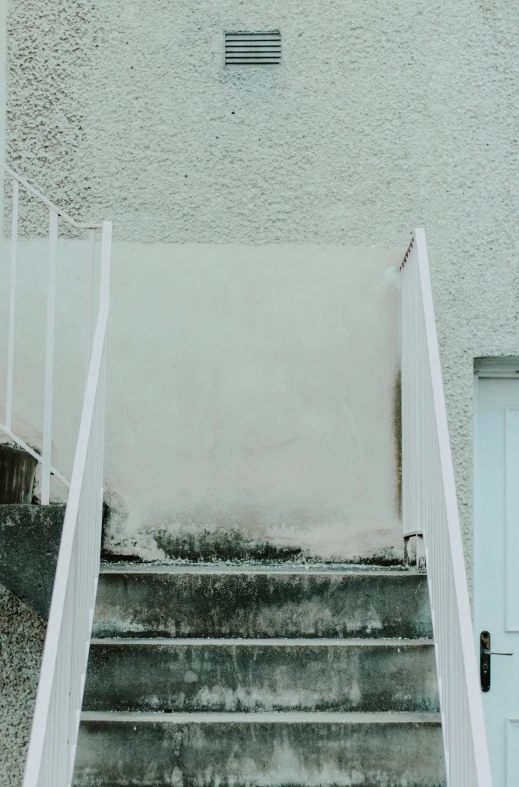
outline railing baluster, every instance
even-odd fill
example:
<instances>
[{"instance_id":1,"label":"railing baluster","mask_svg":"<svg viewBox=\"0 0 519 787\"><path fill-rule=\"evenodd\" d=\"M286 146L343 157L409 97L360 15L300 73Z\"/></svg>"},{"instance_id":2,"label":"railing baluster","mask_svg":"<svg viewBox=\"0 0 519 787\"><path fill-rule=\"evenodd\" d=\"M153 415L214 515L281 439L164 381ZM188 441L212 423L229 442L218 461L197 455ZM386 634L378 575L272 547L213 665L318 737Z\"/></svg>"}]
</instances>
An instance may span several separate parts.
<instances>
[{"instance_id":1,"label":"railing baluster","mask_svg":"<svg viewBox=\"0 0 519 787\"><path fill-rule=\"evenodd\" d=\"M102 521L102 459L104 436L105 381L105 351L108 310L106 305L98 317L73 471L68 505L66 511L43 658L24 781L24 787L68 787L72 774L87 660L96 585L91 574L98 574ZM48 767L52 780L49 785L39 780Z\"/></svg>"},{"instance_id":2,"label":"railing baluster","mask_svg":"<svg viewBox=\"0 0 519 787\"><path fill-rule=\"evenodd\" d=\"M402 451L404 536L419 532L424 536L439 688L447 783L449 787L491 787L490 767L477 670L468 593L443 386L424 230L417 230L403 264L402 308L403 318L402 353Z\"/></svg>"},{"instance_id":3,"label":"railing baluster","mask_svg":"<svg viewBox=\"0 0 519 787\"><path fill-rule=\"evenodd\" d=\"M11 248L9 272L9 301L8 314L5 423L0 423L0 428L9 438L43 465L44 461L42 453L36 452L19 436L12 431L14 408L14 370L16 303L16 283L19 248L18 228L19 224L19 194L22 187L27 196L47 206L50 210L49 229L49 267L52 273L49 277L46 340L45 393L43 441L45 445L45 467L42 471L42 502L46 502L50 497L50 473L60 480L66 487L70 486L69 481L57 469L50 466L50 459L52 440L52 385L48 383L53 376L53 352L49 352L49 344L53 342L53 333L48 323L54 320L53 300L55 306L55 293L52 286L55 281L55 269L52 264L54 246L57 254L57 241L54 237L52 224L59 218L75 229L87 230L89 234L89 284L87 298L89 302L87 324L89 336L85 344L91 345L92 338L94 302L93 289L95 278L95 232L103 229L104 245L104 274L101 284L102 293L108 294L107 284L109 276L111 240L111 222L101 224L76 222L62 210L57 207L22 177L5 164L0 161L0 169L12 179L12 213ZM86 347L87 358L90 353L90 347ZM109 301L105 296L105 304Z\"/></svg>"},{"instance_id":4,"label":"railing baluster","mask_svg":"<svg viewBox=\"0 0 519 787\"><path fill-rule=\"evenodd\" d=\"M17 179L13 177L12 186L12 221L11 244L10 283L9 317L8 330L7 386L6 403L6 426L10 431L12 428L13 387L14 377L14 348L15 326L16 288L17 259L18 247L19 190L19 184Z\"/></svg>"},{"instance_id":5,"label":"railing baluster","mask_svg":"<svg viewBox=\"0 0 519 787\"><path fill-rule=\"evenodd\" d=\"M111 258L112 236L112 222L104 221L102 227L100 277L100 304L108 305L110 293L110 278Z\"/></svg>"},{"instance_id":6,"label":"railing baluster","mask_svg":"<svg viewBox=\"0 0 519 787\"><path fill-rule=\"evenodd\" d=\"M90 228L89 233L88 256L87 286L86 332L85 365L85 382L87 378L89 366L92 343L94 323L94 291L95 269L95 259L96 231Z\"/></svg>"},{"instance_id":7,"label":"railing baluster","mask_svg":"<svg viewBox=\"0 0 519 787\"><path fill-rule=\"evenodd\" d=\"M49 214L49 253L48 276L47 316L46 339L45 370L44 412L43 429L42 468L41 495L41 501L43 505L49 504L50 496L52 437L53 399L55 336L56 285L58 242L58 214L51 208Z\"/></svg>"},{"instance_id":8,"label":"railing baluster","mask_svg":"<svg viewBox=\"0 0 519 787\"><path fill-rule=\"evenodd\" d=\"M0 163L0 168L12 178L13 189L7 351L6 404L5 423L0 424L0 429L42 464L41 503L50 503L51 475L55 475L70 489L62 532L23 783L23 787L70 787L72 780L99 570L102 524L104 421L106 386L106 337L108 320L112 230L111 221L101 224L83 224L75 221L4 164ZM42 451L40 455L12 431L16 297L16 280L18 256L19 188L49 208L47 297ZM52 455L57 269L59 225L60 219L76 229L88 230L88 253L85 385L79 431L70 483L51 463ZM96 233L102 229L99 303L94 334Z\"/></svg>"}]
</instances>

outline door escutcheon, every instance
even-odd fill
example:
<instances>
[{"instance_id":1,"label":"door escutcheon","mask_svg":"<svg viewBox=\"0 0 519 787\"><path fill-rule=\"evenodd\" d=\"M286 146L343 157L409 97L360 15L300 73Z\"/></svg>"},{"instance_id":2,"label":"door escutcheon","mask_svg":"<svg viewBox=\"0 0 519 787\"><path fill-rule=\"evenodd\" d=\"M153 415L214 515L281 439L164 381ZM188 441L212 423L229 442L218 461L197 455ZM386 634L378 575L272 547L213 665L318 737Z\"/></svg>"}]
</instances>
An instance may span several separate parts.
<instances>
[{"instance_id":1,"label":"door escutcheon","mask_svg":"<svg viewBox=\"0 0 519 787\"><path fill-rule=\"evenodd\" d=\"M491 685L491 656L494 655L511 656L514 654L510 652L491 652L491 637L489 631L483 631L480 635L480 676L481 688L483 692L489 692Z\"/></svg>"}]
</instances>

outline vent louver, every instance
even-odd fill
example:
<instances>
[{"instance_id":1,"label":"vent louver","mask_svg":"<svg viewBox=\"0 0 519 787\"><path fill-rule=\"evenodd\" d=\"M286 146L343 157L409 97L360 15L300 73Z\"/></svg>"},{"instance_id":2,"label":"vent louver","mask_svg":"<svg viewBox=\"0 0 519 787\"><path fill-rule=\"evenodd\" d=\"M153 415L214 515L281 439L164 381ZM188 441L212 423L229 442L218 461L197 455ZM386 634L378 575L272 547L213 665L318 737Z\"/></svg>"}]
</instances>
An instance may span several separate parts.
<instances>
[{"instance_id":1,"label":"vent louver","mask_svg":"<svg viewBox=\"0 0 519 787\"><path fill-rule=\"evenodd\" d=\"M225 67L234 66L268 65L267 66L279 65L281 58L281 35L279 31L271 31L267 32L225 32Z\"/></svg>"}]
</instances>

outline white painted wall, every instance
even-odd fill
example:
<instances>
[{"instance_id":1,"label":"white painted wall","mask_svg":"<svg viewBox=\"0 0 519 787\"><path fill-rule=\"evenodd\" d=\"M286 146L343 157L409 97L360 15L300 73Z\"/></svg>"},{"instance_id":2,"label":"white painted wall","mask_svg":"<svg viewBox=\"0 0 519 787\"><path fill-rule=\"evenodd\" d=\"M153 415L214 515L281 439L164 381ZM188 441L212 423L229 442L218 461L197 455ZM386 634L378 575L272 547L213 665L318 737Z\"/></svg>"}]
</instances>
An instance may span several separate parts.
<instances>
[{"instance_id":1,"label":"white painted wall","mask_svg":"<svg viewBox=\"0 0 519 787\"><path fill-rule=\"evenodd\" d=\"M403 250L285 245L131 244L118 241L114 246L113 303L110 326L107 431L107 486L115 513L110 529L110 546L119 553L137 553L147 558L171 557L191 536L204 550L232 533L235 546L242 550L302 550L303 555L327 559L396 558L402 551L397 498L398 489L394 401L399 362L399 285L396 268ZM58 298L54 462L62 472L70 472L77 429L83 370L85 246L69 240L60 247ZM15 394L18 432L36 447L41 445L46 266L44 241L21 244L17 317ZM2 301L0 357L5 359L6 296Z\"/></svg>"}]
</instances>

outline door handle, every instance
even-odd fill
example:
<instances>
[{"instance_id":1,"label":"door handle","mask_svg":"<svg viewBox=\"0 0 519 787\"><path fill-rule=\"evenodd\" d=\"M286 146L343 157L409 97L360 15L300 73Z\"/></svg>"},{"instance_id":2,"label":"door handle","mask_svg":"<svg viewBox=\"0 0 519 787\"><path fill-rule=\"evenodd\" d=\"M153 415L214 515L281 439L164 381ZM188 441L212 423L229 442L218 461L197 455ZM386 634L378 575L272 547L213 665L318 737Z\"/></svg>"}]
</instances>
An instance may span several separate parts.
<instances>
[{"instance_id":1,"label":"door handle","mask_svg":"<svg viewBox=\"0 0 519 787\"><path fill-rule=\"evenodd\" d=\"M482 631L480 637L480 676L481 688L483 692L489 692L491 685L491 655L511 656L515 654L508 652L497 652L491 651L491 639L489 631Z\"/></svg>"}]
</instances>

